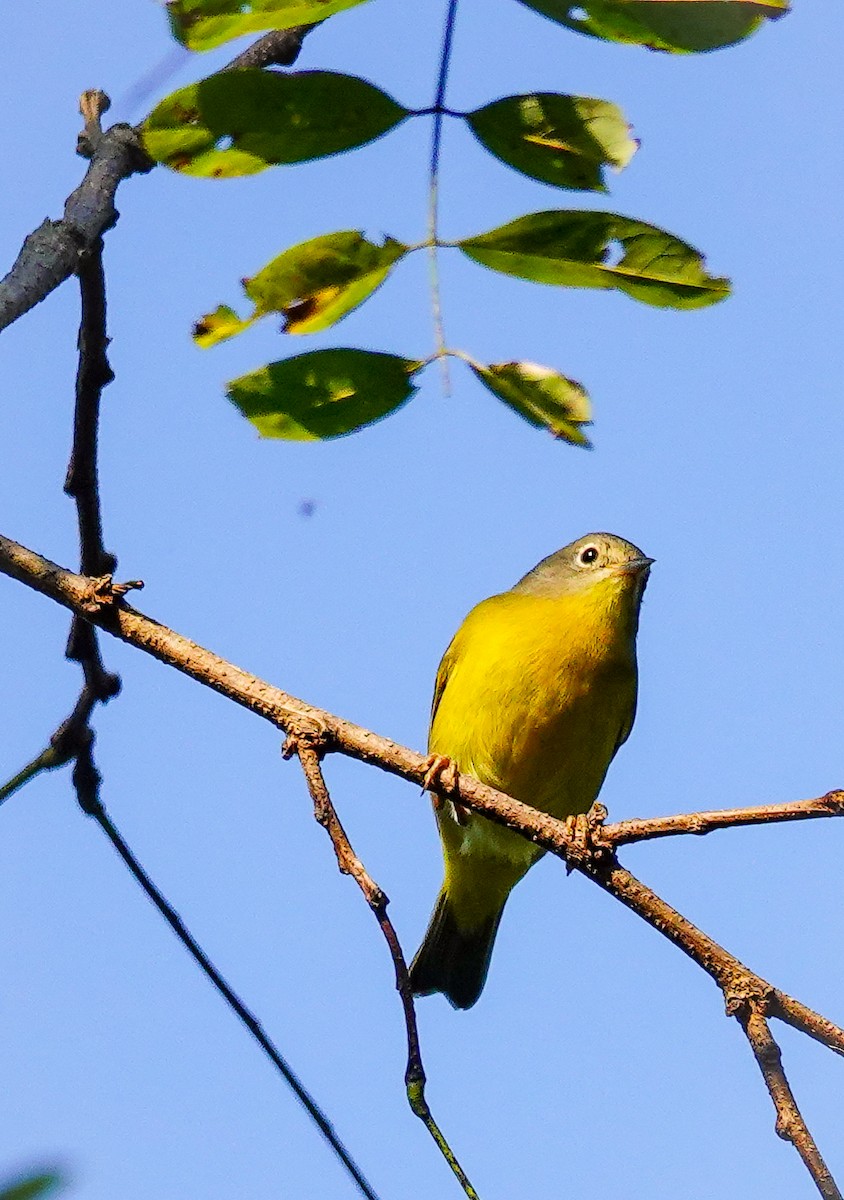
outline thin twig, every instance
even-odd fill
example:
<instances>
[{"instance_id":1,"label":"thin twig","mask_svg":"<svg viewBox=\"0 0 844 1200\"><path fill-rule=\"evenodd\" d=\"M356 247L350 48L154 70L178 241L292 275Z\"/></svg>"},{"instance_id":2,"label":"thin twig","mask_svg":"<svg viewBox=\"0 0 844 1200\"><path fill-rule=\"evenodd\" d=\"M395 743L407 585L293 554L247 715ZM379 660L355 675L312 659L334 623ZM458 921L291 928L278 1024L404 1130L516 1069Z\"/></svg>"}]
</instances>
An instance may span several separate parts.
<instances>
[{"instance_id":1,"label":"thin twig","mask_svg":"<svg viewBox=\"0 0 844 1200\"><path fill-rule=\"evenodd\" d=\"M449 0L444 27L438 75L434 103L431 110L433 114L429 180L428 217L427 233L429 254L429 271L432 309L435 339L435 355L440 358L444 390L447 396L450 392L450 379L442 312L438 257L439 217L439 178L443 117L446 111L444 104L450 64L458 0Z\"/></svg>"},{"instance_id":2,"label":"thin twig","mask_svg":"<svg viewBox=\"0 0 844 1200\"><path fill-rule=\"evenodd\" d=\"M293 734L318 737L322 745L421 785L425 778L429 762L423 756L281 691L139 613L97 580L73 574L0 535L0 572L16 578L120 639L139 648ZM595 848L583 848L569 826L467 776L460 776L453 789L462 804L515 831L566 861L567 865L585 874L690 956L720 986L729 1006L740 995L764 998L770 1015L782 1019L838 1053L844 1054L844 1030L756 975L633 876L599 842Z\"/></svg>"},{"instance_id":3,"label":"thin twig","mask_svg":"<svg viewBox=\"0 0 844 1200\"><path fill-rule=\"evenodd\" d=\"M842 1200L841 1194L815 1143L795 1100L783 1068L780 1048L773 1037L762 1005L751 1003L743 1006L736 1015L747 1037L776 1110L775 1131L779 1137L791 1143L799 1154L824 1200Z\"/></svg>"},{"instance_id":4,"label":"thin twig","mask_svg":"<svg viewBox=\"0 0 844 1200\"><path fill-rule=\"evenodd\" d=\"M684 834L703 835L721 829L760 824L779 823L844 815L844 791L836 790L818 798L776 804L707 811L653 818L638 818L601 826L598 837L599 844L613 847L648 840Z\"/></svg>"},{"instance_id":5,"label":"thin twig","mask_svg":"<svg viewBox=\"0 0 844 1200\"><path fill-rule=\"evenodd\" d=\"M60 758L53 746L49 744L46 748L0 788L0 804L6 800L27 783L42 773L67 764L69 759L65 757Z\"/></svg>"},{"instance_id":6,"label":"thin twig","mask_svg":"<svg viewBox=\"0 0 844 1200\"><path fill-rule=\"evenodd\" d=\"M387 943L394 967L397 988L402 1004L407 1036L406 1092L411 1109L423 1122L470 1200L479 1200L478 1195L461 1166L449 1144L433 1117L425 1096L426 1078L422 1061L414 1003L405 959L396 931L387 913L389 899L368 873L353 848L335 810L321 768L317 739L301 735L289 738L284 749L285 757L298 756L314 806L315 818L328 834L332 842L340 872L351 876L358 885L375 917Z\"/></svg>"},{"instance_id":7,"label":"thin twig","mask_svg":"<svg viewBox=\"0 0 844 1200\"><path fill-rule=\"evenodd\" d=\"M194 938L180 917L149 877L109 817L101 803L85 809L95 820L136 881L200 968L255 1040L292 1090L301 1106L306 1110L363 1195L369 1200L378 1200L377 1195L351 1156L318 1103L309 1093L293 1069L265 1032L257 1018L245 1005Z\"/></svg>"}]
</instances>

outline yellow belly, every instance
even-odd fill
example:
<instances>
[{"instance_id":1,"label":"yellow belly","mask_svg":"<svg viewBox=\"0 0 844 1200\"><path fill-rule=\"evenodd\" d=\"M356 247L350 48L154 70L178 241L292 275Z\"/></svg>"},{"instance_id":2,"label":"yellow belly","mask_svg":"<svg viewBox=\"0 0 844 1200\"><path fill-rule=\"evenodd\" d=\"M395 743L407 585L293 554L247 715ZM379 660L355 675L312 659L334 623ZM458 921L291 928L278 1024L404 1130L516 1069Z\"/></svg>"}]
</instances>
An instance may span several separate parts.
<instances>
[{"instance_id":1,"label":"yellow belly","mask_svg":"<svg viewBox=\"0 0 844 1200\"><path fill-rule=\"evenodd\" d=\"M467 618L444 659L445 679L433 718L429 742L430 752L449 757L458 769L558 818L587 811L597 796L612 757L632 725L636 693L636 665L632 637L611 607L612 595L545 597L508 593L483 602ZM457 823L446 806L438 815L444 846L447 888L457 901L474 909L483 895L506 893L542 852L524 838L471 813L465 826Z\"/></svg>"}]
</instances>

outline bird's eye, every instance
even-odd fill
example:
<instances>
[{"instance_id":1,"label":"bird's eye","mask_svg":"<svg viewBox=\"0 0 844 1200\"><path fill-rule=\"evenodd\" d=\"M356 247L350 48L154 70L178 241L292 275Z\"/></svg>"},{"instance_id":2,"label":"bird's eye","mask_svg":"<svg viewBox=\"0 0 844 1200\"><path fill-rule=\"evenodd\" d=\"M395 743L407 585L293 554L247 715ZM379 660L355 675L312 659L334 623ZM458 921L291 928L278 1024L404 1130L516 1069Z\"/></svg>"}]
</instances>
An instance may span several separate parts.
<instances>
[{"instance_id":1,"label":"bird's eye","mask_svg":"<svg viewBox=\"0 0 844 1200\"><path fill-rule=\"evenodd\" d=\"M599 555L598 549L595 546L591 545L583 549L579 556L580 562L585 565L590 565L598 559Z\"/></svg>"}]
</instances>

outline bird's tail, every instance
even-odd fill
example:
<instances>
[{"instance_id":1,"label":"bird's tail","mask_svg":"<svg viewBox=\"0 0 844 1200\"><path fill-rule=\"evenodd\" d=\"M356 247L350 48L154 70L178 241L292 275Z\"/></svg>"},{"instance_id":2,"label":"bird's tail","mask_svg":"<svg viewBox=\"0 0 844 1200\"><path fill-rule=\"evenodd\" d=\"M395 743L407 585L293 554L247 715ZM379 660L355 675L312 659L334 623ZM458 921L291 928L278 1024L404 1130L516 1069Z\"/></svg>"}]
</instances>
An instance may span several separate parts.
<instances>
[{"instance_id":1,"label":"bird's tail","mask_svg":"<svg viewBox=\"0 0 844 1200\"><path fill-rule=\"evenodd\" d=\"M409 968L411 988L415 995L426 995L436 992L442 992L455 1008L467 1009L476 1002L485 983L494 942L503 909L503 903L494 913L468 928L463 928L458 922L446 888L442 888L422 943Z\"/></svg>"}]
</instances>

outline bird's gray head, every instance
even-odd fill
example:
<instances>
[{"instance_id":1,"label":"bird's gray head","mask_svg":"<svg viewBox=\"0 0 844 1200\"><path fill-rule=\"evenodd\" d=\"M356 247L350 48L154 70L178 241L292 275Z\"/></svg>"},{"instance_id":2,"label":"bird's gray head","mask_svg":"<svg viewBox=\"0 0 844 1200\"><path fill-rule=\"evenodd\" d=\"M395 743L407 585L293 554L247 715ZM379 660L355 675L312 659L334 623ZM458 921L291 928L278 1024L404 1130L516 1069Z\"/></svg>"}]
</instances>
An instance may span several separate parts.
<instances>
[{"instance_id":1,"label":"bird's gray head","mask_svg":"<svg viewBox=\"0 0 844 1200\"><path fill-rule=\"evenodd\" d=\"M653 559L630 542L611 533L599 532L585 535L542 560L515 585L513 591L535 593L556 593L575 590L583 586L589 586L601 580L626 576L636 583L641 597Z\"/></svg>"}]
</instances>

